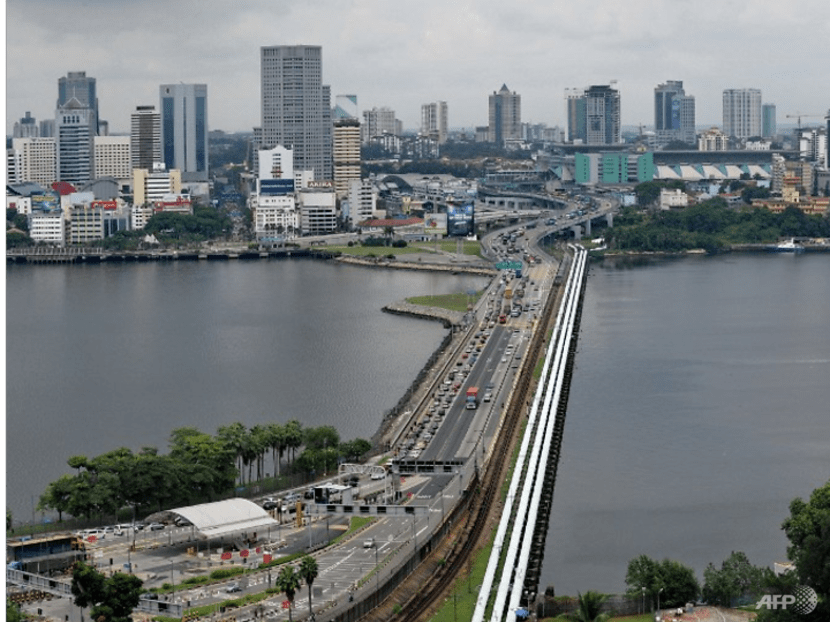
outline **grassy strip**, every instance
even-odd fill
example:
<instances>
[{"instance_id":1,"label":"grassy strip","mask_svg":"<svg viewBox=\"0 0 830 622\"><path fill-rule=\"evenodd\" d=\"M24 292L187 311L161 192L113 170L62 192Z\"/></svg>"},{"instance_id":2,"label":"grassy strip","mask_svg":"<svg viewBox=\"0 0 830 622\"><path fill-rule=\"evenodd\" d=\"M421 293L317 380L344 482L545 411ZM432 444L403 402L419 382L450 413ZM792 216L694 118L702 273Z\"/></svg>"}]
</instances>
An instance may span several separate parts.
<instances>
[{"instance_id":1,"label":"grassy strip","mask_svg":"<svg viewBox=\"0 0 830 622\"><path fill-rule=\"evenodd\" d=\"M479 241L462 240L462 255L468 255L481 256L481 245ZM456 239L444 239L437 242L438 249L445 252L455 254L458 248ZM436 247L436 242L429 242L410 245L415 246L425 251L434 252Z\"/></svg>"},{"instance_id":2,"label":"grassy strip","mask_svg":"<svg viewBox=\"0 0 830 622\"><path fill-rule=\"evenodd\" d=\"M471 296L466 293L457 293L441 295L430 295L407 298L406 302L417 305L434 307L461 312L466 312L469 304L475 304L483 293L483 290L477 292Z\"/></svg>"}]
</instances>

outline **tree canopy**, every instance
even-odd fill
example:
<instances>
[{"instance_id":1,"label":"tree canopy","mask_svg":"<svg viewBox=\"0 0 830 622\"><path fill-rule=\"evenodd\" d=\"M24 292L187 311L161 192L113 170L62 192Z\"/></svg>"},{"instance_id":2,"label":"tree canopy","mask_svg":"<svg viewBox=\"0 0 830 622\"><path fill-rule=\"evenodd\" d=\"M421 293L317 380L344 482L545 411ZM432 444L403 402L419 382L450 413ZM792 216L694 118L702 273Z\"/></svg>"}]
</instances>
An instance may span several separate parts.
<instances>
[{"instance_id":1,"label":"tree canopy","mask_svg":"<svg viewBox=\"0 0 830 622\"><path fill-rule=\"evenodd\" d=\"M103 622L130 622L132 612L139 603L142 582L138 577L118 572L108 577L82 562L77 562L73 569L71 588L75 605L84 608L91 607L90 614L92 620Z\"/></svg>"},{"instance_id":2,"label":"tree canopy","mask_svg":"<svg viewBox=\"0 0 830 622\"><path fill-rule=\"evenodd\" d=\"M625 580L628 587L626 594L632 598L640 598L645 587L645 594L652 608L657 607L658 599L661 606L670 607L676 607L681 606L690 601L696 600L700 592L700 587L692 569L674 560L666 559L659 562L643 554L629 561Z\"/></svg>"}]
</instances>

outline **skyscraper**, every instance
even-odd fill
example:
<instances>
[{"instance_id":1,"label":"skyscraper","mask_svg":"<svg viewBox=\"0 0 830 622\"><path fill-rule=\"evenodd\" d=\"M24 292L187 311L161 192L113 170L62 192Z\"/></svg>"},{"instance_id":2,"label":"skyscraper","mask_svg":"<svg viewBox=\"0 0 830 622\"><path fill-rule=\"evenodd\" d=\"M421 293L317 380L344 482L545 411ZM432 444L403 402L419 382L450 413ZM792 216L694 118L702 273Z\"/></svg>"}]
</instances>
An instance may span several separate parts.
<instances>
[{"instance_id":1,"label":"skyscraper","mask_svg":"<svg viewBox=\"0 0 830 622\"><path fill-rule=\"evenodd\" d=\"M590 145L606 145L621 143L621 107L619 91L608 85L590 86L585 93L586 103L586 143Z\"/></svg>"},{"instance_id":2,"label":"skyscraper","mask_svg":"<svg viewBox=\"0 0 830 622\"><path fill-rule=\"evenodd\" d=\"M209 168L208 157L208 131L207 84L183 84L160 85L161 158L168 170L176 169L180 171L184 182L199 181L207 181Z\"/></svg>"},{"instance_id":3,"label":"skyscraper","mask_svg":"<svg viewBox=\"0 0 830 622\"><path fill-rule=\"evenodd\" d=\"M270 46L261 48L261 88L262 118L260 139L262 148L268 149L280 145L293 150L295 170L312 170L316 180L332 180L332 122L330 88L322 84L322 50L320 46L297 45L293 46Z\"/></svg>"},{"instance_id":4,"label":"skyscraper","mask_svg":"<svg viewBox=\"0 0 830 622\"><path fill-rule=\"evenodd\" d=\"M571 143L580 141L584 143L587 138L586 104L585 89L566 89L565 93L568 139Z\"/></svg>"},{"instance_id":5,"label":"skyscraper","mask_svg":"<svg viewBox=\"0 0 830 622\"><path fill-rule=\"evenodd\" d=\"M568 137L571 142L578 141L591 145L603 145L621 143L621 116L620 93L609 85L601 86L591 86L586 89L569 89L565 91L568 125Z\"/></svg>"},{"instance_id":6,"label":"skyscraper","mask_svg":"<svg viewBox=\"0 0 830 622\"><path fill-rule=\"evenodd\" d=\"M762 105L762 138L771 138L775 136L777 132L776 107L775 104L768 103Z\"/></svg>"},{"instance_id":7,"label":"skyscraper","mask_svg":"<svg viewBox=\"0 0 830 622\"><path fill-rule=\"evenodd\" d=\"M131 116L131 164L132 168L152 170L154 163L162 162L161 153L161 121L160 116L153 105L136 106L136 110Z\"/></svg>"},{"instance_id":8,"label":"skyscraper","mask_svg":"<svg viewBox=\"0 0 830 622\"><path fill-rule=\"evenodd\" d=\"M448 126L448 110L446 101L439 101L434 103L424 104L421 108L421 134L426 137L436 141L439 145L447 142Z\"/></svg>"},{"instance_id":9,"label":"skyscraper","mask_svg":"<svg viewBox=\"0 0 830 622\"><path fill-rule=\"evenodd\" d=\"M338 96L333 131L333 172L334 188L338 198L345 198L348 194L351 182L361 178L361 129L360 122L357 116L357 96Z\"/></svg>"},{"instance_id":10,"label":"skyscraper","mask_svg":"<svg viewBox=\"0 0 830 622\"><path fill-rule=\"evenodd\" d=\"M521 139L522 135L521 128L521 96L509 90L505 85L497 92L492 93L489 97L489 142L501 144L509 140Z\"/></svg>"},{"instance_id":11,"label":"skyscraper","mask_svg":"<svg viewBox=\"0 0 830 622\"><path fill-rule=\"evenodd\" d=\"M97 117L94 110L72 96L66 103L58 108L56 112L55 128L56 136L56 159L57 177L59 181L65 181L78 187L87 183L93 179L94 169L94 138L97 134Z\"/></svg>"},{"instance_id":12,"label":"skyscraper","mask_svg":"<svg viewBox=\"0 0 830 622\"><path fill-rule=\"evenodd\" d=\"M66 77L59 78L57 108L65 106L70 100L74 99L82 105L91 109L95 115L95 134L98 135L99 112L95 78L87 77L85 72L79 71L77 72L68 72Z\"/></svg>"},{"instance_id":13,"label":"skyscraper","mask_svg":"<svg viewBox=\"0 0 830 622\"><path fill-rule=\"evenodd\" d=\"M727 136L742 139L753 137L758 137L762 135L761 104L761 89L746 88L748 89L727 89L723 91L723 131Z\"/></svg>"},{"instance_id":14,"label":"skyscraper","mask_svg":"<svg viewBox=\"0 0 830 622\"><path fill-rule=\"evenodd\" d=\"M695 126L695 100L693 96L686 96L682 81L668 81L655 87L655 129L658 146L664 146L673 141L678 141L693 145L696 137Z\"/></svg>"},{"instance_id":15,"label":"skyscraper","mask_svg":"<svg viewBox=\"0 0 830 622\"><path fill-rule=\"evenodd\" d=\"M14 124L13 131L13 138L32 138L39 137L39 128L34 117L27 111L24 117Z\"/></svg>"}]
</instances>

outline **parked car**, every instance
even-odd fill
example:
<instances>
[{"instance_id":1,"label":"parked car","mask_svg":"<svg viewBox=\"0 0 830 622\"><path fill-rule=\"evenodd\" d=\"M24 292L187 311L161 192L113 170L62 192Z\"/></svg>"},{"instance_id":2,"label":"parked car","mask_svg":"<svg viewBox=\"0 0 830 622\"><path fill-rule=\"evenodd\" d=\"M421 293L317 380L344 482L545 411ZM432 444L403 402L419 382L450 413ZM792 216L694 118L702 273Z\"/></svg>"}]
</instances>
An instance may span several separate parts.
<instances>
[{"instance_id":1,"label":"parked car","mask_svg":"<svg viewBox=\"0 0 830 622\"><path fill-rule=\"evenodd\" d=\"M229 593L241 592L242 590L239 584L235 583L228 586L225 591Z\"/></svg>"},{"instance_id":2,"label":"parked car","mask_svg":"<svg viewBox=\"0 0 830 622\"><path fill-rule=\"evenodd\" d=\"M268 510L276 509L278 507L278 503L275 499L271 498L267 498L263 500L262 505L263 509Z\"/></svg>"},{"instance_id":3,"label":"parked car","mask_svg":"<svg viewBox=\"0 0 830 622\"><path fill-rule=\"evenodd\" d=\"M159 530L163 530L166 526L161 523L157 522L151 522L147 527L149 530L154 531Z\"/></svg>"}]
</instances>

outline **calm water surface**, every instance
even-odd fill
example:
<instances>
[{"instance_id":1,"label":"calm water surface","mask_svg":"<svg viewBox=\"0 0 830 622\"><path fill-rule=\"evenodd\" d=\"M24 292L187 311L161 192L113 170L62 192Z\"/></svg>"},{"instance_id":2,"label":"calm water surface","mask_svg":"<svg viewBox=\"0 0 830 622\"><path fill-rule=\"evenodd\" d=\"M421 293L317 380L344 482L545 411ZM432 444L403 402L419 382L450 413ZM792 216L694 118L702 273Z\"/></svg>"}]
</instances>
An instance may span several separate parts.
<instances>
[{"instance_id":1,"label":"calm water surface","mask_svg":"<svg viewBox=\"0 0 830 622\"><path fill-rule=\"evenodd\" d=\"M786 540L779 527L794 496L806 497L830 478L830 256L733 255L630 263L594 265L590 271L543 571L542 587L552 584L557 594L574 594L591 589L609 592L624 592L627 561L643 553L659 560L668 556L694 568L702 583L702 571L710 561L718 565L734 550L745 551L754 565L768 565L786 558Z\"/></svg>"},{"instance_id":2,"label":"calm water surface","mask_svg":"<svg viewBox=\"0 0 830 622\"><path fill-rule=\"evenodd\" d=\"M220 426L241 420L246 426L295 418L306 426L335 425L344 440L373 435L386 412L395 405L444 336L442 324L382 313L381 306L413 295L470 291L487 283L482 278L368 269L309 260L241 262L180 262L120 265L10 266L7 275L7 501L17 517L30 520L32 506L49 482L70 471L65 460L78 453L92 457L124 445L135 451L148 444L166 452L171 429L191 425L211 434Z\"/></svg>"}]
</instances>

